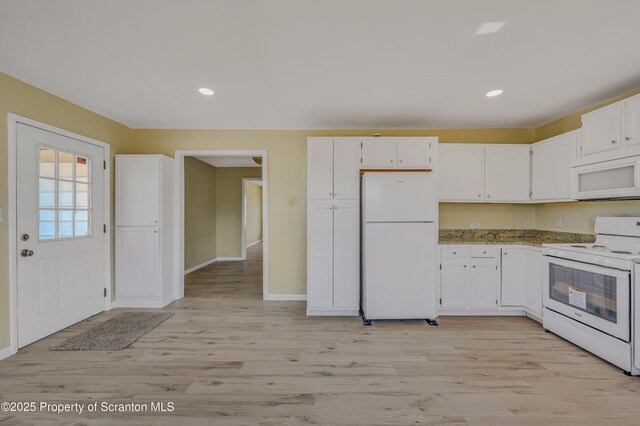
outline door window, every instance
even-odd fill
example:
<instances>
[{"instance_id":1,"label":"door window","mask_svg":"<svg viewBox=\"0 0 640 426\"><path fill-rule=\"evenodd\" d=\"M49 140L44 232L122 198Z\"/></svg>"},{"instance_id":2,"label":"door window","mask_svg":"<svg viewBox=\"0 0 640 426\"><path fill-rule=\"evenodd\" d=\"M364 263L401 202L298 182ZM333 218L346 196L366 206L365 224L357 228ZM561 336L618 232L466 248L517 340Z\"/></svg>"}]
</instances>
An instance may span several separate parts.
<instances>
[{"instance_id":1,"label":"door window","mask_svg":"<svg viewBox=\"0 0 640 426\"><path fill-rule=\"evenodd\" d=\"M91 205L91 159L85 155L57 150L42 145L39 150L39 237L41 241L45 241L88 237L91 233L90 223L92 210Z\"/></svg>"}]
</instances>

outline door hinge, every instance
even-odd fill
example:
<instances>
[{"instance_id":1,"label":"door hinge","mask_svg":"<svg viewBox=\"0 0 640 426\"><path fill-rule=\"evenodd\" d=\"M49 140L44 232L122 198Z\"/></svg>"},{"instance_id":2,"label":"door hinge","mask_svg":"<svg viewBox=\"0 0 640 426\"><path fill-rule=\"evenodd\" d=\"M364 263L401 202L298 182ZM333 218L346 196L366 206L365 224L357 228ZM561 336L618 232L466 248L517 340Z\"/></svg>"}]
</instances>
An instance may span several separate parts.
<instances>
[{"instance_id":1,"label":"door hinge","mask_svg":"<svg viewBox=\"0 0 640 426\"><path fill-rule=\"evenodd\" d=\"M532 198L533 192L534 191L530 191L529 193L529 197Z\"/></svg>"},{"instance_id":2,"label":"door hinge","mask_svg":"<svg viewBox=\"0 0 640 426\"><path fill-rule=\"evenodd\" d=\"M495 302L496 304L497 306L498 304L498 300L497 298Z\"/></svg>"},{"instance_id":3,"label":"door hinge","mask_svg":"<svg viewBox=\"0 0 640 426\"><path fill-rule=\"evenodd\" d=\"M442 298L440 298L439 301L440 305L442 305Z\"/></svg>"},{"instance_id":4,"label":"door hinge","mask_svg":"<svg viewBox=\"0 0 640 426\"><path fill-rule=\"evenodd\" d=\"M439 269L442 270L442 265L440 262Z\"/></svg>"},{"instance_id":5,"label":"door hinge","mask_svg":"<svg viewBox=\"0 0 640 426\"><path fill-rule=\"evenodd\" d=\"M498 270L498 265L497 266L496 264L495 269Z\"/></svg>"},{"instance_id":6,"label":"door hinge","mask_svg":"<svg viewBox=\"0 0 640 426\"><path fill-rule=\"evenodd\" d=\"M103 233L107 233L107 226L105 223L103 226Z\"/></svg>"},{"instance_id":7,"label":"door hinge","mask_svg":"<svg viewBox=\"0 0 640 426\"><path fill-rule=\"evenodd\" d=\"M530 156L533 156L533 151L531 148L529 152Z\"/></svg>"},{"instance_id":8,"label":"door hinge","mask_svg":"<svg viewBox=\"0 0 640 426\"><path fill-rule=\"evenodd\" d=\"M106 161L103 161L103 168L105 171L107 167L106 163L107 165Z\"/></svg>"},{"instance_id":9,"label":"door hinge","mask_svg":"<svg viewBox=\"0 0 640 426\"><path fill-rule=\"evenodd\" d=\"M104 290L103 295L104 293L104 297L107 297L107 289L106 288L102 289Z\"/></svg>"}]
</instances>

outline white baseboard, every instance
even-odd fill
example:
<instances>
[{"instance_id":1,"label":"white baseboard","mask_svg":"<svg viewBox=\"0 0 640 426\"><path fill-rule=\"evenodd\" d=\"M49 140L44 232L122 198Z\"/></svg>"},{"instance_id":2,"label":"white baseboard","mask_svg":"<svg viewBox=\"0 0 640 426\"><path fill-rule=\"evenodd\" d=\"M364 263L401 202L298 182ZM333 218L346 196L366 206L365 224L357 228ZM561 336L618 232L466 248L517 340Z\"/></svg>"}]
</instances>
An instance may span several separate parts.
<instances>
[{"instance_id":1,"label":"white baseboard","mask_svg":"<svg viewBox=\"0 0 640 426\"><path fill-rule=\"evenodd\" d=\"M218 258L214 258L200 264L190 268L184 271L184 275L186 275L197 270L207 266L213 263L218 261Z\"/></svg>"},{"instance_id":2,"label":"white baseboard","mask_svg":"<svg viewBox=\"0 0 640 426\"><path fill-rule=\"evenodd\" d=\"M216 258L216 262L229 261L242 261L247 259L240 256L238 257L220 257Z\"/></svg>"},{"instance_id":3,"label":"white baseboard","mask_svg":"<svg viewBox=\"0 0 640 426\"><path fill-rule=\"evenodd\" d=\"M307 294L266 294L263 298L264 300L273 301L307 301Z\"/></svg>"},{"instance_id":4,"label":"white baseboard","mask_svg":"<svg viewBox=\"0 0 640 426\"><path fill-rule=\"evenodd\" d=\"M112 304L112 308L160 308L164 307L163 301L157 298L121 298L115 300Z\"/></svg>"},{"instance_id":5,"label":"white baseboard","mask_svg":"<svg viewBox=\"0 0 640 426\"><path fill-rule=\"evenodd\" d=\"M12 349L10 346L2 349L0 349L0 360L10 357L13 353Z\"/></svg>"},{"instance_id":6,"label":"white baseboard","mask_svg":"<svg viewBox=\"0 0 640 426\"><path fill-rule=\"evenodd\" d=\"M249 248L253 246L262 242L263 240L261 239L259 240L258 240L247 245L246 248Z\"/></svg>"}]
</instances>

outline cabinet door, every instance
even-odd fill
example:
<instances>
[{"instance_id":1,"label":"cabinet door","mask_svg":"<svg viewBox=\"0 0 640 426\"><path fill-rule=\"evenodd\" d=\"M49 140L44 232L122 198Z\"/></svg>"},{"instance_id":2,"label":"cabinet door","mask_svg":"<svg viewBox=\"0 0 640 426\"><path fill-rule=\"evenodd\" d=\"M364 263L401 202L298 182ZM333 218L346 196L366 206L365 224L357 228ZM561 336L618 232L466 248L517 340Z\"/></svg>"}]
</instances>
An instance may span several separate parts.
<instances>
[{"instance_id":1,"label":"cabinet door","mask_svg":"<svg viewBox=\"0 0 640 426\"><path fill-rule=\"evenodd\" d=\"M470 295L469 302L471 310L497 310L498 292L500 281L500 275L497 261L493 259L472 259L469 274L469 281Z\"/></svg>"},{"instance_id":2,"label":"cabinet door","mask_svg":"<svg viewBox=\"0 0 640 426\"><path fill-rule=\"evenodd\" d=\"M329 309L333 307L333 202L311 201L308 206L307 242L308 246L307 261L307 303L308 309Z\"/></svg>"},{"instance_id":3,"label":"cabinet door","mask_svg":"<svg viewBox=\"0 0 640 426\"><path fill-rule=\"evenodd\" d=\"M352 138L335 138L333 148L333 186L334 198L342 200L359 200L359 193L360 183L359 178L360 156L360 140Z\"/></svg>"},{"instance_id":4,"label":"cabinet door","mask_svg":"<svg viewBox=\"0 0 640 426\"><path fill-rule=\"evenodd\" d=\"M397 138L370 137L362 138L362 159L361 168L397 168Z\"/></svg>"},{"instance_id":5,"label":"cabinet door","mask_svg":"<svg viewBox=\"0 0 640 426\"><path fill-rule=\"evenodd\" d=\"M571 177L570 164L576 157L578 132L570 132L532 145L532 199L537 200L567 200L571 199Z\"/></svg>"},{"instance_id":6,"label":"cabinet door","mask_svg":"<svg viewBox=\"0 0 640 426\"><path fill-rule=\"evenodd\" d=\"M610 105L588 113L582 116L582 129L581 148L580 155L582 156L618 148L622 145L620 139L622 108L622 103L615 103Z\"/></svg>"},{"instance_id":7,"label":"cabinet door","mask_svg":"<svg viewBox=\"0 0 640 426\"><path fill-rule=\"evenodd\" d=\"M116 200L116 226L159 226L160 216L161 156L131 155L133 156L117 156L116 161L116 186L115 190Z\"/></svg>"},{"instance_id":8,"label":"cabinet door","mask_svg":"<svg viewBox=\"0 0 640 426\"><path fill-rule=\"evenodd\" d=\"M359 242L359 201L338 201L334 203L333 250L333 260L334 264L333 277L333 308L359 310L360 271Z\"/></svg>"},{"instance_id":9,"label":"cabinet door","mask_svg":"<svg viewBox=\"0 0 640 426\"><path fill-rule=\"evenodd\" d=\"M488 145L486 148L486 201L528 201L530 188L530 145Z\"/></svg>"},{"instance_id":10,"label":"cabinet door","mask_svg":"<svg viewBox=\"0 0 640 426\"><path fill-rule=\"evenodd\" d=\"M441 309L467 310L469 307L469 276L468 267L466 259L442 259L441 266Z\"/></svg>"},{"instance_id":11,"label":"cabinet door","mask_svg":"<svg viewBox=\"0 0 640 426\"><path fill-rule=\"evenodd\" d=\"M526 258L526 250L522 248L503 248L502 255L502 283L501 306L524 306L525 298L525 284Z\"/></svg>"},{"instance_id":12,"label":"cabinet door","mask_svg":"<svg viewBox=\"0 0 640 426\"><path fill-rule=\"evenodd\" d=\"M401 168L418 168L422 169L427 168L431 168L432 158L432 142L429 138L419 137L404 137L398 139L398 166Z\"/></svg>"},{"instance_id":13,"label":"cabinet door","mask_svg":"<svg viewBox=\"0 0 640 426\"><path fill-rule=\"evenodd\" d=\"M482 201L484 198L484 153L485 149L483 145L475 144L439 144L439 192L441 201Z\"/></svg>"},{"instance_id":14,"label":"cabinet door","mask_svg":"<svg viewBox=\"0 0 640 426\"><path fill-rule=\"evenodd\" d=\"M529 249L525 249L526 254L525 285L525 308L538 317L542 317L543 301L542 256L542 254L539 250Z\"/></svg>"},{"instance_id":15,"label":"cabinet door","mask_svg":"<svg viewBox=\"0 0 640 426\"><path fill-rule=\"evenodd\" d=\"M624 138L624 144L628 146L631 145L640 144L640 94L624 100L624 134L622 135Z\"/></svg>"},{"instance_id":16,"label":"cabinet door","mask_svg":"<svg viewBox=\"0 0 640 426\"><path fill-rule=\"evenodd\" d=\"M162 289L160 283L160 246L159 231L157 227L119 227L116 231L115 267L116 271L116 298L135 297L145 298L162 296Z\"/></svg>"},{"instance_id":17,"label":"cabinet door","mask_svg":"<svg viewBox=\"0 0 640 426\"><path fill-rule=\"evenodd\" d=\"M308 143L308 199L331 199L333 195L334 165L333 160L333 138L309 138Z\"/></svg>"}]
</instances>

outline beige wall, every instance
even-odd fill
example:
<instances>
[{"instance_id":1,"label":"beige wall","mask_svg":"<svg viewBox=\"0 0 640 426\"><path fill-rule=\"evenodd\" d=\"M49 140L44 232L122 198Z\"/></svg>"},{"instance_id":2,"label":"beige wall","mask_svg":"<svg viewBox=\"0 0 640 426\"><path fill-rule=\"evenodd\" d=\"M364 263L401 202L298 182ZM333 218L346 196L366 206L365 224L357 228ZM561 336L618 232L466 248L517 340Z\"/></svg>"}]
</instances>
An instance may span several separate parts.
<instances>
[{"instance_id":1,"label":"beige wall","mask_svg":"<svg viewBox=\"0 0 640 426\"><path fill-rule=\"evenodd\" d=\"M7 214L8 198L7 175L7 114L12 113L38 121L110 144L111 150L111 169L112 183L111 196L113 201L113 154L131 152L128 143L131 131L127 127L16 79L0 72L0 206L4 211L5 220L0 226L0 349L9 345L9 296L8 273L8 241ZM113 205L111 231L113 229ZM112 251L114 246L112 233Z\"/></svg>"},{"instance_id":2,"label":"beige wall","mask_svg":"<svg viewBox=\"0 0 640 426\"><path fill-rule=\"evenodd\" d=\"M626 200L624 201L584 202L566 203L544 204L535 205L535 225L536 229L549 230L583 233L593 233L594 227L593 217L599 215L628 214L640 215L640 201L636 200ZM555 217L562 217L562 229L555 228Z\"/></svg>"},{"instance_id":3,"label":"beige wall","mask_svg":"<svg viewBox=\"0 0 640 426\"><path fill-rule=\"evenodd\" d=\"M246 181L245 193L246 199L246 245L262 240L262 187L259 185L250 181Z\"/></svg>"},{"instance_id":4,"label":"beige wall","mask_svg":"<svg viewBox=\"0 0 640 426\"><path fill-rule=\"evenodd\" d=\"M216 168L193 157L186 157L184 165L185 227L185 248L184 257L185 269L189 269L217 257L216 218Z\"/></svg>"},{"instance_id":5,"label":"beige wall","mask_svg":"<svg viewBox=\"0 0 640 426\"><path fill-rule=\"evenodd\" d=\"M241 257L242 253L242 178L253 177L261 177L262 170L258 167L238 168L217 168L217 185L216 189L217 197L217 249L218 257Z\"/></svg>"},{"instance_id":6,"label":"beige wall","mask_svg":"<svg viewBox=\"0 0 640 426\"><path fill-rule=\"evenodd\" d=\"M535 206L526 204L491 204L469 203L440 203L439 208L439 227L442 229L469 229L472 223L478 223L481 229L494 229L498 228L507 229L530 229L534 227L535 223Z\"/></svg>"}]
</instances>

